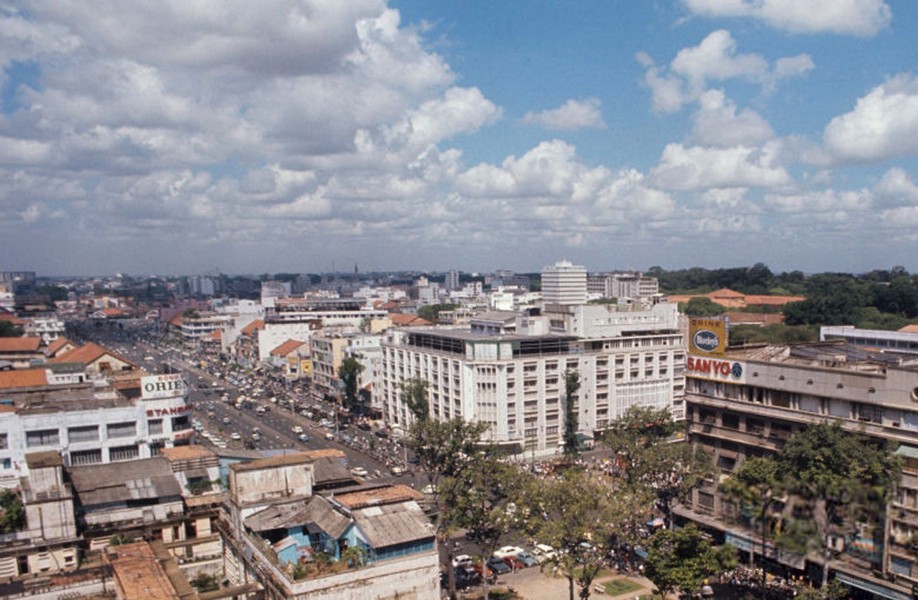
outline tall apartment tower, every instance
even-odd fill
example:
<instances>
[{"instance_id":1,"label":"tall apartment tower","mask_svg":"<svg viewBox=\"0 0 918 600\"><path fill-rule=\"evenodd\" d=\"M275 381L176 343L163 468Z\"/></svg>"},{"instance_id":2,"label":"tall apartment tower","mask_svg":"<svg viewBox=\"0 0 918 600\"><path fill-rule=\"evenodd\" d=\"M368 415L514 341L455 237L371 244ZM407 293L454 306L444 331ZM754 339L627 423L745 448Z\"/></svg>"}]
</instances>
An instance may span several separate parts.
<instances>
[{"instance_id":1,"label":"tall apartment tower","mask_svg":"<svg viewBox=\"0 0 918 600\"><path fill-rule=\"evenodd\" d=\"M446 275L445 282L445 286L448 291L454 291L460 289L460 279L458 270L450 270Z\"/></svg>"},{"instance_id":2,"label":"tall apartment tower","mask_svg":"<svg viewBox=\"0 0 918 600\"><path fill-rule=\"evenodd\" d=\"M569 305L578 305L587 303L587 269L583 266L574 265L568 261L559 261L554 265L544 267L542 271L542 295L544 304Z\"/></svg>"}]
</instances>

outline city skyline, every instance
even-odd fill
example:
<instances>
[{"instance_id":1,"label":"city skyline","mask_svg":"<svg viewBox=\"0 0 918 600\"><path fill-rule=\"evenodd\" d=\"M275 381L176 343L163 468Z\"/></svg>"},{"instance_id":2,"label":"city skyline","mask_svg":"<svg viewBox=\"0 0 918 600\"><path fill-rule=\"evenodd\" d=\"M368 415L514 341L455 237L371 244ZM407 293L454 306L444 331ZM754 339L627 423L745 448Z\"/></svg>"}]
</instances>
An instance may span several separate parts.
<instances>
[{"instance_id":1,"label":"city skyline","mask_svg":"<svg viewBox=\"0 0 918 600\"><path fill-rule=\"evenodd\" d=\"M918 5L900 1L681 0L619 3L509 3L373 0L329 4L278 0L218 11L201 1L138 6L93 2L25 2L0 14L3 69L0 121L0 224L0 268L52 275L325 272L357 263L362 271L537 271L563 258L595 270L767 265L774 271L861 272L898 265L917 272L915 227L918 223L918 39Z\"/></svg>"}]
</instances>

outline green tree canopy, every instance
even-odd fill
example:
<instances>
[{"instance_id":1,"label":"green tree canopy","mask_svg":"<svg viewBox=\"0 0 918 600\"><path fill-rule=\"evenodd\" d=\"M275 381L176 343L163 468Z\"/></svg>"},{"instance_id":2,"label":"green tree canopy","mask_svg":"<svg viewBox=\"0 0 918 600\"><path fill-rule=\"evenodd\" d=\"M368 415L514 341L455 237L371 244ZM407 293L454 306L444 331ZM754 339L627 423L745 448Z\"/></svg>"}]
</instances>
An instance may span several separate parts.
<instances>
[{"instance_id":1,"label":"green tree canopy","mask_svg":"<svg viewBox=\"0 0 918 600\"><path fill-rule=\"evenodd\" d=\"M564 454L568 457L573 457L579 454L578 424L577 407L576 403L577 397L577 393L580 388L580 376L578 372L574 371L565 371L565 379L564 408L565 413L563 438L564 446Z\"/></svg>"},{"instance_id":2,"label":"green tree canopy","mask_svg":"<svg viewBox=\"0 0 918 600\"><path fill-rule=\"evenodd\" d=\"M653 497L640 488L632 488L619 481L607 481L578 469L564 470L561 479L534 480L523 499L526 530L541 542L549 544L559 551L554 560L554 567L568 580L570 600L574 598L575 582L580 589L579 597L584 600L589 598L593 581L605 564L608 551L619 548L623 542L635 542L639 528L648 518Z\"/></svg>"},{"instance_id":3,"label":"green tree canopy","mask_svg":"<svg viewBox=\"0 0 918 600\"><path fill-rule=\"evenodd\" d=\"M444 540L461 518L461 512L457 510L461 496L465 493L473 472L481 467L481 438L487 428L484 424L467 422L459 417L448 421L439 421L431 419L419 419L412 424L405 441L406 446L417 458L419 467L430 482L434 491L433 500L437 510L436 528L439 537ZM456 598L455 571L449 569L449 588L450 598ZM447 544L447 558L450 563L452 559L452 546Z\"/></svg>"},{"instance_id":4,"label":"green tree canopy","mask_svg":"<svg viewBox=\"0 0 918 600\"><path fill-rule=\"evenodd\" d=\"M410 412L416 420L427 420L429 416L428 390L429 386L428 382L417 378L414 378L403 382L401 390L403 401Z\"/></svg>"},{"instance_id":5,"label":"green tree canopy","mask_svg":"<svg viewBox=\"0 0 918 600\"><path fill-rule=\"evenodd\" d=\"M24 334L22 328L15 325L9 321L4 320L0 320L0 337L20 337Z\"/></svg>"},{"instance_id":6,"label":"green tree canopy","mask_svg":"<svg viewBox=\"0 0 918 600\"><path fill-rule=\"evenodd\" d=\"M696 297L690 299L688 302L679 304L679 310L686 315L693 317L707 317L720 315L726 312L726 308L716 303L708 297Z\"/></svg>"},{"instance_id":7,"label":"green tree canopy","mask_svg":"<svg viewBox=\"0 0 918 600\"><path fill-rule=\"evenodd\" d=\"M2 489L0 492L0 533L4 534L11 533L22 530L26 524L26 516L24 506L18 492L10 489Z\"/></svg>"},{"instance_id":8,"label":"green tree canopy","mask_svg":"<svg viewBox=\"0 0 918 600\"><path fill-rule=\"evenodd\" d=\"M360 399L359 391L359 379L364 367L354 356L349 356L344 359L339 367L337 375L340 380L344 383L344 406L349 410L354 410L358 407Z\"/></svg>"},{"instance_id":9,"label":"green tree canopy","mask_svg":"<svg viewBox=\"0 0 918 600\"><path fill-rule=\"evenodd\" d=\"M697 446L674 439L683 426L674 422L668 409L655 409L651 407L631 407L603 433L602 441L604 445L614 451L623 465L625 479L630 486L644 486L649 493L656 495L668 521L672 519L672 505L674 501L685 498L698 481L712 477L715 467L710 454Z\"/></svg>"},{"instance_id":10,"label":"green tree canopy","mask_svg":"<svg viewBox=\"0 0 918 600\"><path fill-rule=\"evenodd\" d=\"M645 574L657 587L663 597L670 593L690 594L698 592L708 578L715 576L736 566L737 562L736 550L732 546L726 545L715 547L703 537L693 523L686 527L674 530L660 529L652 538L649 545Z\"/></svg>"},{"instance_id":11,"label":"green tree canopy","mask_svg":"<svg viewBox=\"0 0 918 600\"><path fill-rule=\"evenodd\" d=\"M434 304L430 305L425 305L418 308L417 315L433 323L437 323L438 321L440 312L454 310L460 306L457 304Z\"/></svg>"}]
</instances>

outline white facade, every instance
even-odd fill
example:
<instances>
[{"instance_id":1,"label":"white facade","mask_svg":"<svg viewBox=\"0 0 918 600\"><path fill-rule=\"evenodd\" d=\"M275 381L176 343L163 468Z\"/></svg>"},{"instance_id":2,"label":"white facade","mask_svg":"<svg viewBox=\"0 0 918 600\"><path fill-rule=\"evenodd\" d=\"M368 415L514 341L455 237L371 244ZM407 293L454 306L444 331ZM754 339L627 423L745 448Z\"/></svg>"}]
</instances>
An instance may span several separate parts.
<instances>
[{"instance_id":1,"label":"white facade","mask_svg":"<svg viewBox=\"0 0 918 600\"><path fill-rule=\"evenodd\" d=\"M485 335L465 330L429 328L391 331L383 343L378 396L384 416L392 427L404 431L412 421L401 396L402 383L414 378L427 381L431 415L438 419L462 418L489 424L487 438L519 454L547 455L558 451L563 435L564 421L565 373L572 370L580 375L580 388L575 398L579 432L588 438L607 427L633 405L669 409L677 420L683 418L685 347L677 326L675 305L661 305L650 311L627 310L607 312L604 307L571 307L570 313L519 318L516 335ZM567 328L566 333L545 333L550 330Z\"/></svg>"},{"instance_id":2,"label":"white facade","mask_svg":"<svg viewBox=\"0 0 918 600\"><path fill-rule=\"evenodd\" d=\"M65 335L65 323L60 319L56 317L39 317L26 320L23 330L26 336L34 336L41 337L42 343L46 345L55 340Z\"/></svg>"},{"instance_id":3,"label":"white facade","mask_svg":"<svg viewBox=\"0 0 918 600\"><path fill-rule=\"evenodd\" d=\"M157 454L159 448L189 443L194 434L191 421L191 406L184 396L184 391L176 391L165 397L128 400L111 388L97 383L63 387L32 388L28 391L4 390L3 395L12 401L12 410L0 412L0 486L15 484L19 477L28 474L24 456L31 452L60 451L66 465L96 464L150 457Z\"/></svg>"},{"instance_id":4,"label":"white facade","mask_svg":"<svg viewBox=\"0 0 918 600\"><path fill-rule=\"evenodd\" d=\"M587 272L585 267L574 265L567 261L559 261L555 265L544 267L542 271L542 295L544 304L570 305L583 304L587 301Z\"/></svg>"}]
</instances>

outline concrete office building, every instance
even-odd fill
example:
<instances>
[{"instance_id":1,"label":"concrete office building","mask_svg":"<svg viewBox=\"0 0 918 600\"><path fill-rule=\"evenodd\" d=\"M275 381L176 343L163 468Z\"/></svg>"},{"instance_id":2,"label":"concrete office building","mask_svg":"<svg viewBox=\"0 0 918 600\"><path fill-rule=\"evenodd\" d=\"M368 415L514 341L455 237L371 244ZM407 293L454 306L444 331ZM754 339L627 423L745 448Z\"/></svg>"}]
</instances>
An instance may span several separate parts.
<instances>
[{"instance_id":1,"label":"concrete office building","mask_svg":"<svg viewBox=\"0 0 918 600\"><path fill-rule=\"evenodd\" d=\"M560 261L553 265L544 267L542 271L542 286L543 304L548 305L570 305L585 304L587 300L587 272L585 267L574 265L567 261Z\"/></svg>"},{"instance_id":2,"label":"concrete office building","mask_svg":"<svg viewBox=\"0 0 918 600\"><path fill-rule=\"evenodd\" d=\"M9 487L17 485L19 478L28 474L27 453L54 451L61 454L65 465L87 465L131 460L156 456L162 448L188 444L193 438L191 407L186 398L184 384L179 374L140 377L141 394L140 398L129 398L103 381L64 385L50 385L2 389L4 404L0 406L0 486Z\"/></svg>"},{"instance_id":3,"label":"concrete office building","mask_svg":"<svg viewBox=\"0 0 918 600\"><path fill-rule=\"evenodd\" d=\"M411 425L411 416L402 398L402 384L415 378L427 381L430 413L436 419L462 418L488 424L487 438L516 454L543 456L557 453L561 447L564 423L565 372L578 372L581 386L574 398L580 436L587 442L634 405L668 408L677 419L683 418L683 370L685 351L678 325L676 305L660 304L651 307L604 305L555 306L554 311L540 315L520 314L512 325L493 318L479 324L473 317L470 329L430 328L395 329L383 340L377 400L388 423L402 433Z\"/></svg>"},{"instance_id":4,"label":"concrete office building","mask_svg":"<svg viewBox=\"0 0 918 600\"><path fill-rule=\"evenodd\" d=\"M723 478L736 471L747 457L777 453L794 433L826 420L873 437L898 442L904 470L897 495L886 512L884 525L874 528L860 528L855 535L832 539L836 549L829 570L846 585L883 598L911 598L912 585L918 585L918 559L907 543L918 531L918 364L915 360L866 350L842 343L816 343L791 346L762 347L740 351L730 351L720 358L691 353L686 360L686 399L690 441L711 451ZM727 541L745 551L760 554L761 542L757 534L750 530L737 506L721 495L715 480L695 490L687 504L677 509L677 514L723 535ZM822 560L817 552L804 557L781 551L768 544L767 558L799 572L820 573Z\"/></svg>"}]
</instances>

